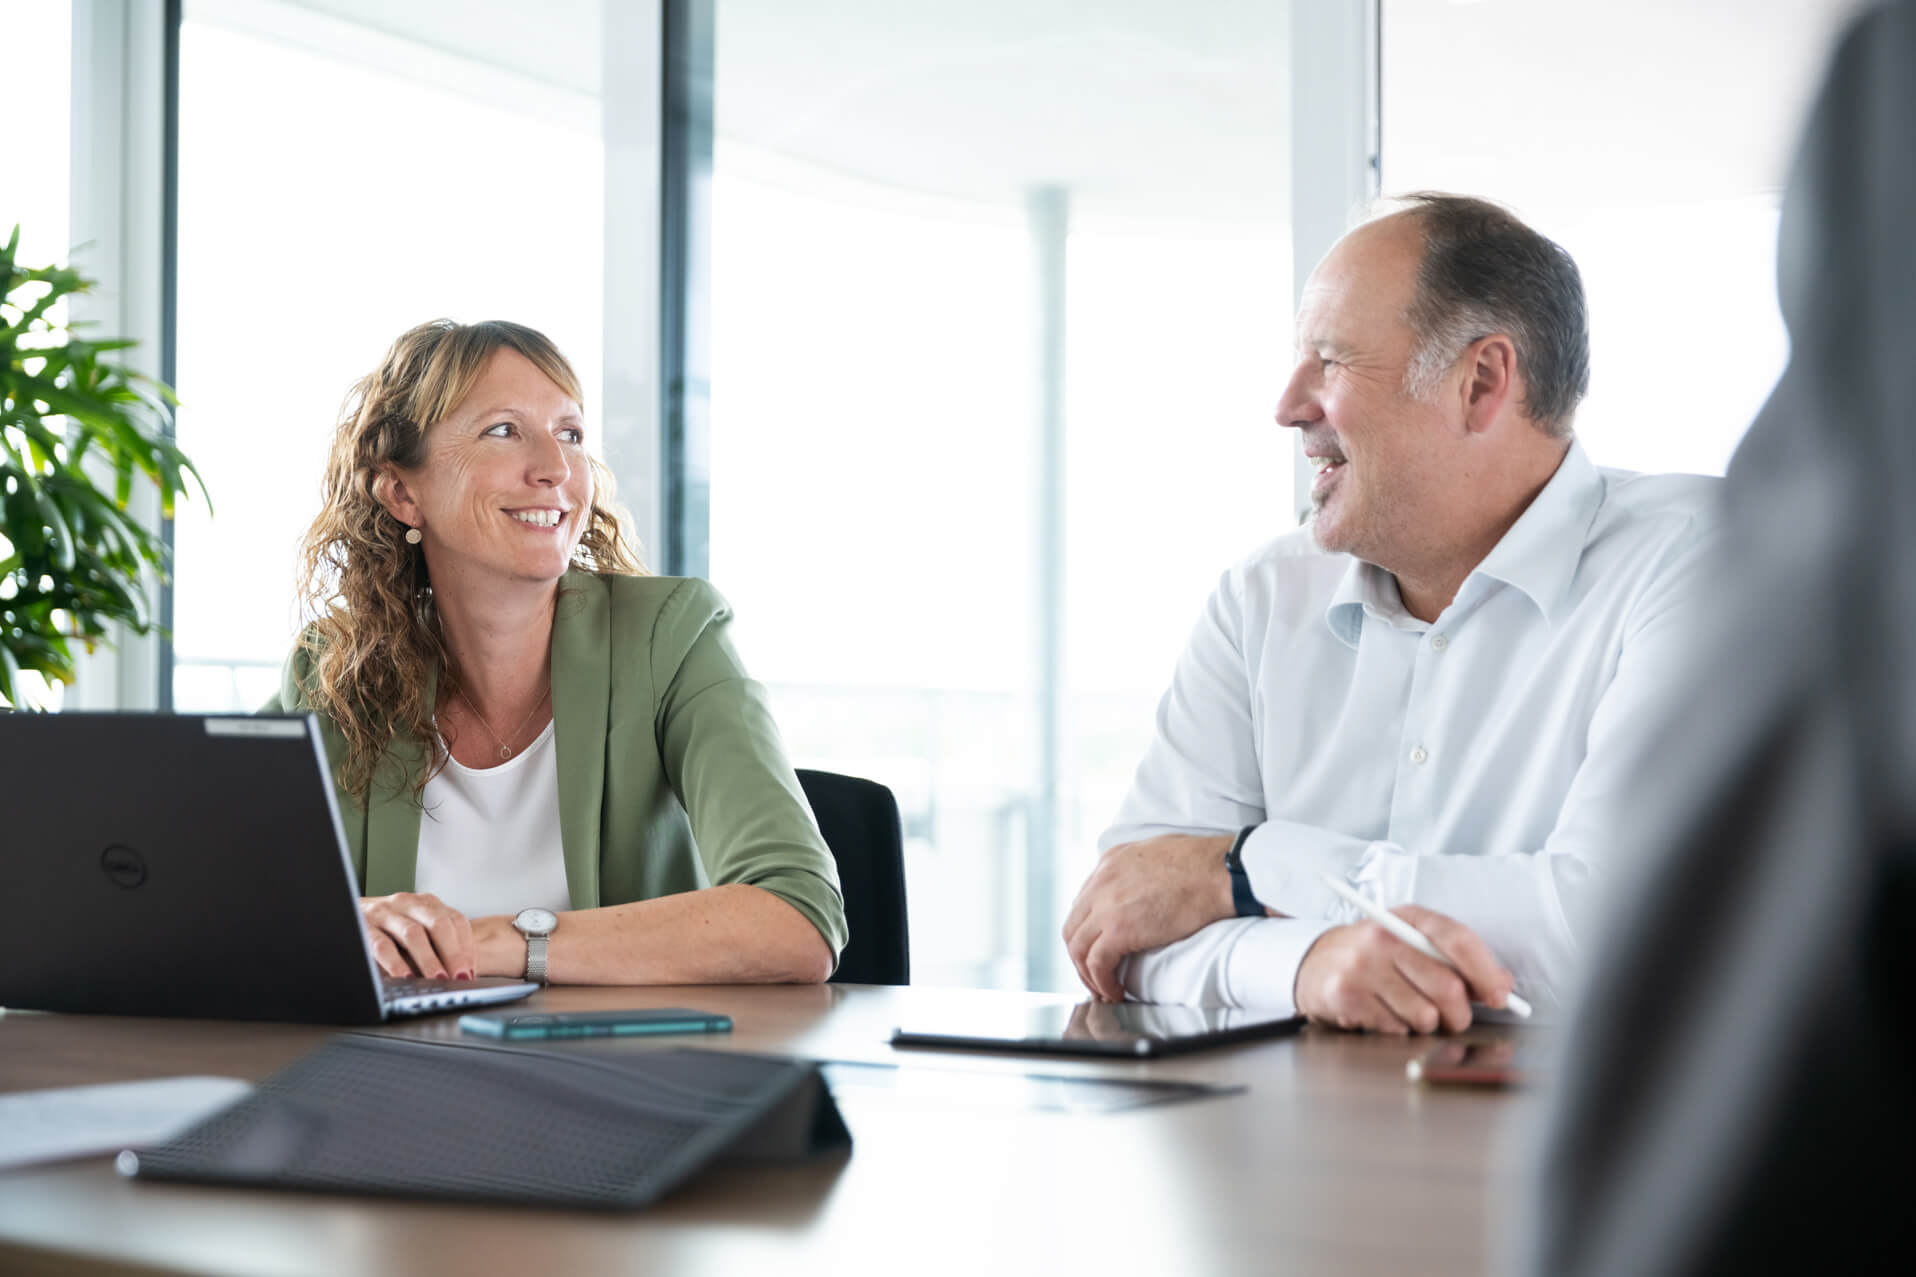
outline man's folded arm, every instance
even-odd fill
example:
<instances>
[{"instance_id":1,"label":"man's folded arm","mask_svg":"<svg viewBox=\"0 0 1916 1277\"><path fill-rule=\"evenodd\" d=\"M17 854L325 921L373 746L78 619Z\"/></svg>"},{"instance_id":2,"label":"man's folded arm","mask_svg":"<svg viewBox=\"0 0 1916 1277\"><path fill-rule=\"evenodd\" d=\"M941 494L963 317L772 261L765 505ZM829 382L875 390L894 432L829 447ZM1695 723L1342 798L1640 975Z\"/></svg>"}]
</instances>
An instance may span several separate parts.
<instances>
[{"instance_id":1,"label":"man's folded arm","mask_svg":"<svg viewBox=\"0 0 1916 1277\"><path fill-rule=\"evenodd\" d=\"M1514 976L1518 993L1547 1005L1559 1002L1577 970L1577 940L1597 875L1587 850L1554 833L1544 848L1496 855L1422 854L1389 842L1363 840L1289 822L1265 822L1247 841L1243 855L1254 893L1270 909L1297 919L1318 919L1337 924L1362 921L1362 915L1323 884L1316 874L1322 868L1388 908L1414 903L1457 920L1475 932Z\"/></svg>"},{"instance_id":2,"label":"man's folded arm","mask_svg":"<svg viewBox=\"0 0 1916 1277\"><path fill-rule=\"evenodd\" d=\"M1282 1014L1294 1012L1294 978L1305 953L1334 922L1301 918L1233 918L1211 924L1184 940L1127 956L1120 971L1128 995L1140 1001L1228 1007L1252 1007Z\"/></svg>"},{"instance_id":3,"label":"man's folded arm","mask_svg":"<svg viewBox=\"0 0 1916 1277\"><path fill-rule=\"evenodd\" d=\"M1386 907L1415 903L1455 919L1474 930L1515 977L1518 993L1549 1006L1560 1001L1577 968L1577 935L1595 883L1590 860L1581 850L1553 849L1495 855L1431 855L1289 821L1266 821L1248 839L1241 853L1257 900L1284 917L1230 919L1210 925L1188 938L1130 957L1122 973L1128 994L1142 1001L1290 1009L1297 970L1313 942L1332 926L1362 921L1364 917L1317 879L1319 868L1350 883Z\"/></svg>"}]
</instances>

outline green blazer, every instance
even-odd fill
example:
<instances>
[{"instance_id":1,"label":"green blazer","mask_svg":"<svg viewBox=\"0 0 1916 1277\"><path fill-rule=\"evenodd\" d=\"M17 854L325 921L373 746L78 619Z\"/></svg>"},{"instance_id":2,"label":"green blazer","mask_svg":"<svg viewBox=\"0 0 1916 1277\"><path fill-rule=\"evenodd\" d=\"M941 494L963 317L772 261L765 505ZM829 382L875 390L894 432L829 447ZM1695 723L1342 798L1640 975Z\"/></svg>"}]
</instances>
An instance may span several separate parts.
<instances>
[{"instance_id":1,"label":"green blazer","mask_svg":"<svg viewBox=\"0 0 1916 1277\"><path fill-rule=\"evenodd\" d=\"M696 579L600 575L574 570L561 580L552 636L551 675L562 848L572 907L581 909L652 898L721 884L747 883L777 894L809 919L837 955L848 940L837 870L785 753L762 687L747 676L727 636L732 610L710 583ZM428 759L423 744L403 741L387 750L366 803L335 790L360 888L368 896L413 890L421 812L411 788ZM309 711L310 656L299 644L286 661L281 690L261 712ZM345 756L343 737L323 714L320 731L334 765Z\"/></svg>"}]
</instances>

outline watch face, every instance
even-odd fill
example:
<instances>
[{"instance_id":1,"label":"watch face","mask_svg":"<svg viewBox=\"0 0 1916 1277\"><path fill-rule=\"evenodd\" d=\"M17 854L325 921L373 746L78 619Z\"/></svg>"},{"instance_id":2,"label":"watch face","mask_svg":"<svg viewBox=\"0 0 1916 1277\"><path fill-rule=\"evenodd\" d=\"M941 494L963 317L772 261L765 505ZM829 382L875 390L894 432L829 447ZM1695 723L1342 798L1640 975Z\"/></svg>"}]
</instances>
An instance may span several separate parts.
<instances>
[{"instance_id":1,"label":"watch face","mask_svg":"<svg viewBox=\"0 0 1916 1277\"><path fill-rule=\"evenodd\" d=\"M523 933L532 934L548 934L556 927L557 917L553 912L540 908L530 908L520 912L513 920L514 927Z\"/></svg>"}]
</instances>

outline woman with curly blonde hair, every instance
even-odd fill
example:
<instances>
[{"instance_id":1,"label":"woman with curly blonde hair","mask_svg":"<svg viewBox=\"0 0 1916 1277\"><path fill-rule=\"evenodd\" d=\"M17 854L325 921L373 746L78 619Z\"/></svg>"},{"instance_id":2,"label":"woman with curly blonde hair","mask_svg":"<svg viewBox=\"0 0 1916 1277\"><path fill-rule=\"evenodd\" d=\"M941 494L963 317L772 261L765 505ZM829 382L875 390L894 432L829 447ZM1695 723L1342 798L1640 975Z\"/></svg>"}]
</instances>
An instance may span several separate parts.
<instances>
[{"instance_id":1,"label":"woman with curly blonde hair","mask_svg":"<svg viewBox=\"0 0 1916 1277\"><path fill-rule=\"evenodd\" d=\"M541 333L506 321L460 325L441 319L404 333L348 398L323 482L323 509L304 538L301 595L308 620L270 711L315 711L322 727L376 958L389 976L511 976L570 983L704 983L825 980L847 935L837 878L757 684L747 677L728 639L730 608L707 582L647 575L623 530L607 473L588 452L579 383L567 361Z\"/></svg>"}]
</instances>

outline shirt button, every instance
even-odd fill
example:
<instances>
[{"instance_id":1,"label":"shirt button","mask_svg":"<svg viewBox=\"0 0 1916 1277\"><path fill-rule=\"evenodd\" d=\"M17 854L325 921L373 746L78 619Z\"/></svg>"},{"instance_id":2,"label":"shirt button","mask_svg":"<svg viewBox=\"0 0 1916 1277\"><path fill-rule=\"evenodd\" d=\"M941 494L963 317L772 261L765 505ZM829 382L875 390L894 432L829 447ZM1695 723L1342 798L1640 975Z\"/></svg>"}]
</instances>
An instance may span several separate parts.
<instances>
[{"instance_id":1,"label":"shirt button","mask_svg":"<svg viewBox=\"0 0 1916 1277\"><path fill-rule=\"evenodd\" d=\"M1410 754L1411 761L1415 764L1421 765L1427 762L1429 755L1426 749L1421 746L1413 748Z\"/></svg>"},{"instance_id":2,"label":"shirt button","mask_svg":"<svg viewBox=\"0 0 1916 1277\"><path fill-rule=\"evenodd\" d=\"M1444 636L1440 634L1433 637L1431 641L1431 646L1434 651L1441 652L1446 650L1449 644L1448 639Z\"/></svg>"}]
</instances>

